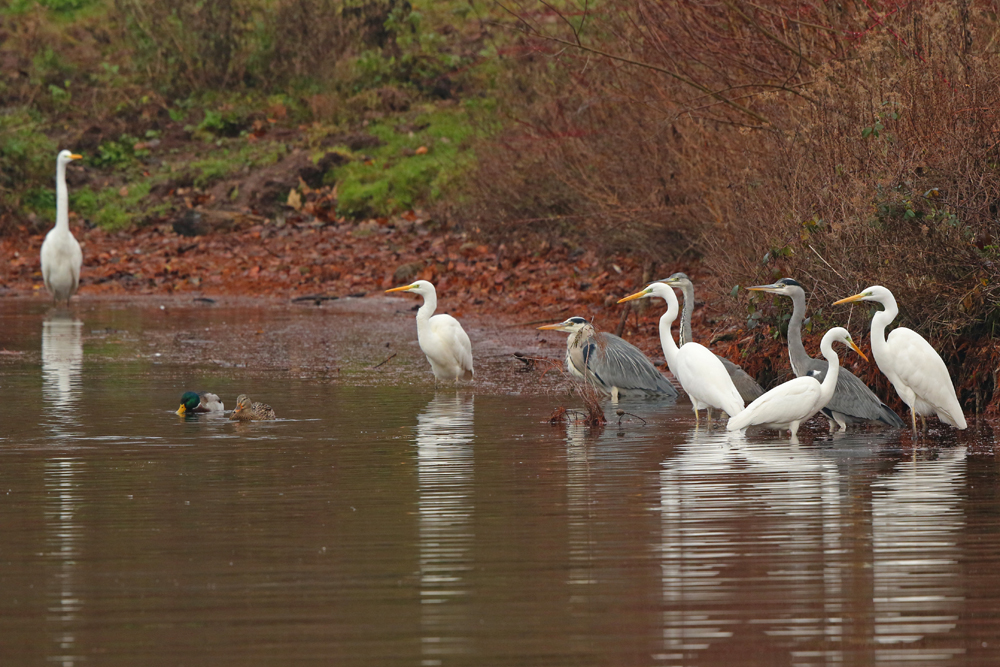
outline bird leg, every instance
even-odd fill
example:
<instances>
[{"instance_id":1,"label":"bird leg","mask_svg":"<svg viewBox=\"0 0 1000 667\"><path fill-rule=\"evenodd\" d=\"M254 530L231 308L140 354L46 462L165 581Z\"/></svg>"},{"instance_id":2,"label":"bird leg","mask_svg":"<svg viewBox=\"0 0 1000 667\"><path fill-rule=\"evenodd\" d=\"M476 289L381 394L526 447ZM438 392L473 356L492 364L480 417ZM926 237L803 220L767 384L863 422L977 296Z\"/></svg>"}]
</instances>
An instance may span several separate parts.
<instances>
[{"instance_id":1,"label":"bird leg","mask_svg":"<svg viewBox=\"0 0 1000 667\"><path fill-rule=\"evenodd\" d=\"M611 393L611 399L612 403L617 403L619 399L619 390L617 386L613 386Z\"/></svg>"},{"instance_id":2,"label":"bird leg","mask_svg":"<svg viewBox=\"0 0 1000 667\"><path fill-rule=\"evenodd\" d=\"M916 423L916 415L915 410L911 407L911 418L912 430L915 437L918 433Z\"/></svg>"},{"instance_id":3,"label":"bird leg","mask_svg":"<svg viewBox=\"0 0 1000 667\"><path fill-rule=\"evenodd\" d=\"M710 406L706 408L707 414L708 428L709 432L712 428L712 415L711 408Z\"/></svg>"},{"instance_id":4,"label":"bird leg","mask_svg":"<svg viewBox=\"0 0 1000 667\"><path fill-rule=\"evenodd\" d=\"M926 419L924 415L921 415L922 432L925 433L927 432Z\"/></svg>"},{"instance_id":5,"label":"bird leg","mask_svg":"<svg viewBox=\"0 0 1000 667\"><path fill-rule=\"evenodd\" d=\"M697 408L698 407L694 407L694 411L696 419L696 429L700 424L699 412Z\"/></svg>"}]
</instances>

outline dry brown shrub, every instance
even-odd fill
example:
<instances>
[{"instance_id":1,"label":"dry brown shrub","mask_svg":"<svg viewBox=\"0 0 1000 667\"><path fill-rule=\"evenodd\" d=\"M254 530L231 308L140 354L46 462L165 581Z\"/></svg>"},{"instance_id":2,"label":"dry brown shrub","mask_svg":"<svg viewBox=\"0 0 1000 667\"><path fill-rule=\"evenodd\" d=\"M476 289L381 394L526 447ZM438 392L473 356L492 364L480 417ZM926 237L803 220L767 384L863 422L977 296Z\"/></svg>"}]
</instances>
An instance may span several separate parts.
<instances>
[{"instance_id":1,"label":"dry brown shrub","mask_svg":"<svg viewBox=\"0 0 1000 667\"><path fill-rule=\"evenodd\" d=\"M899 5L759 2L616 1L559 15L549 4L517 5L521 40L510 51L505 112L512 128L482 148L476 203L481 227L499 236L516 237L530 231L556 232L608 251L630 250L660 261L699 255L709 261L718 285L752 284L791 274L816 291L824 304L877 282L894 290L908 325L936 336L976 331L996 318L1000 290L995 262L1000 261L1000 157L998 65L996 17L985 4L920 1Z\"/></svg>"}]
</instances>

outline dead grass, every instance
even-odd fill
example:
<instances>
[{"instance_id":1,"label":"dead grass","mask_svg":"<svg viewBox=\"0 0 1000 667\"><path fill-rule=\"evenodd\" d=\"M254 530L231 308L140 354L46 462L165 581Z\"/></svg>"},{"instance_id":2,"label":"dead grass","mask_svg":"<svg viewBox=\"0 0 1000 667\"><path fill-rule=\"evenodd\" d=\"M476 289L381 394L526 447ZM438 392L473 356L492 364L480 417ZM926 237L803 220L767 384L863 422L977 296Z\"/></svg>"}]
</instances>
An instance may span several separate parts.
<instances>
[{"instance_id":1,"label":"dead grass","mask_svg":"<svg viewBox=\"0 0 1000 667\"><path fill-rule=\"evenodd\" d=\"M985 373L992 354L971 355L962 342L992 335L1000 316L1000 97L997 17L985 3L801 3L727 1L707 3L616 1L560 15L549 4L518 4L519 48L511 49L506 112L512 128L483 147L474 214L490 234L521 241L533 234L565 234L592 248L664 261L701 259L712 281L700 293L729 293L733 287L793 276L813 291L813 304L825 305L875 283L891 288L900 304L901 322L931 337L961 379L967 408L990 403L995 382L970 386L965 380ZM867 327L868 311L825 308L824 321ZM732 298L727 303L733 317L745 319L746 301Z\"/></svg>"}]
</instances>

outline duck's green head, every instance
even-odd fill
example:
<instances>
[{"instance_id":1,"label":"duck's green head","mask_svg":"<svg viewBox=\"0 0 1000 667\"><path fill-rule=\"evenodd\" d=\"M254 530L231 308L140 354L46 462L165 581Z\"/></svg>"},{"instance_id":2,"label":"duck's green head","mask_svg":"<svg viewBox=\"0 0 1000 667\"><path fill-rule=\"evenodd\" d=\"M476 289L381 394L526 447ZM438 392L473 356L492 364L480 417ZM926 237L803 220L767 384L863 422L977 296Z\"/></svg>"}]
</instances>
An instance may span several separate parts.
<instances>
[{"instance_id":1,"label":"duck's green head","mask_svg":"<svg viewBox=\"0 0 1000 667\"><path fill-rule=\"evenodd\" d=\"M186 411L193 410L200 404L201 400L198 394L189 390L182 395L180 406L176 413L179 415L183 415Z\"/></svg>"}]
</instances>

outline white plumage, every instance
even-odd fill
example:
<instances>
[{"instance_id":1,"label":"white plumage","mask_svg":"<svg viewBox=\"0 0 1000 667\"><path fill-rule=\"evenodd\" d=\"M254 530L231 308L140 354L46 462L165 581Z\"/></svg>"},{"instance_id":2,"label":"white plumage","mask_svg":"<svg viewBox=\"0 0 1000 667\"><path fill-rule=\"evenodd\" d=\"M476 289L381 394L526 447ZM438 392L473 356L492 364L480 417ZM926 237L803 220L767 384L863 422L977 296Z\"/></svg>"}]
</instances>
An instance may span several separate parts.
<instances>
[{"instance_id":1,"label":"white plumage","mask_svg":"<svg viewBox=\"0 0 1000 667\"><path fill-rule=\"evenodd\" d=\"M732 417L744 410L744 402L721 360L713 353L702 345L694 342L689 342L678 348L672 337L671 327L679 311L679 303L671 286L655 281L640 292L621 299L619 303L641 298L658 297L667 301L668 311L660 318L659 329L661 344L669 368L691 399L697 422L699 410L706 408L711 426L711 408L722 410Z\"/></svg>"},{"instance_id":2,"label":"white plumage","mask_svg":"<svg viewBox=\"0 0 1000 667\"><path fill-rule=\"evenodd\" d=\"M424 303L418 311L416 317L419 344L431 366L436 381L471 381L474 376L472 349L470 339L458 321L449 314L434 314L437 303L436 291L433 284L423 279L411 284L387 290L387 292L409 291L421 295L424 299Z\"/></svg>"},{"instance_id":3,"label":"white plumage","mask_svg":"<svg viewBox=\"0 0 1000 667\"><path fill-rule=\"evenodd\" d=\"M822 383L810 375L795 378L772 389L753 401L743 412L729 420L727 431L741 430L753 426L761 426L780 430L789 429L794 440L800 424L813 416L829 402L835 391L840 368L838 356L832 346L834 342L839 341L849 345L865 358L854 343L846 329L836 326L825 333L821 341L821 352L828 362L828 370Z\"/></svg>"},{"instance_id":4,"label":"white plumage","mask_svg":"<svg viewBox=\"0 0 1000 667\"><path fill-rule=\"evenodd\" d=\"M68 210L68 192L65 179L66 165L73 160L82 157L64 149L57 155L56 187L57 201L55 226L46 236L41 249L41 270L45 286L55 301L67 301L77 292L82 264L82 252L79 244L69 229Z\"/></svg>"},{"instance_id":5,"label":"white plumage","mask_svg":"<svg viewBox=\"0 0 1000 667\"><path fill-rule=\"evenodd\" d=\"M910 408L912 428L916 431L916 416L937 415L941 421L964 430L967 425L950 376L942 358L921 335L910 329L903 327L896 328L886 338L885 329L898 316L898 307L893 295L887 288L876 285L868 288L859 294L837 301L834 305L859 301L874 301L882 304L884 309L873 316L871 327L872 352L878 366L890 381L903 401Z\"/></svg>"}]
</instances>

